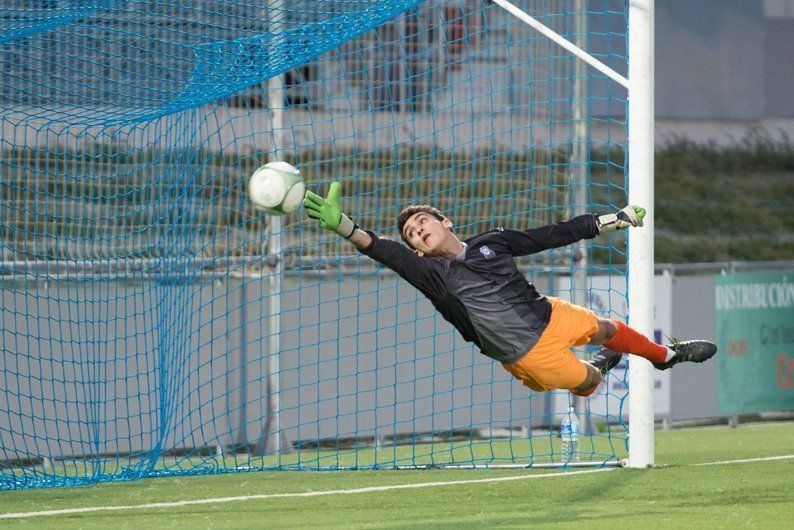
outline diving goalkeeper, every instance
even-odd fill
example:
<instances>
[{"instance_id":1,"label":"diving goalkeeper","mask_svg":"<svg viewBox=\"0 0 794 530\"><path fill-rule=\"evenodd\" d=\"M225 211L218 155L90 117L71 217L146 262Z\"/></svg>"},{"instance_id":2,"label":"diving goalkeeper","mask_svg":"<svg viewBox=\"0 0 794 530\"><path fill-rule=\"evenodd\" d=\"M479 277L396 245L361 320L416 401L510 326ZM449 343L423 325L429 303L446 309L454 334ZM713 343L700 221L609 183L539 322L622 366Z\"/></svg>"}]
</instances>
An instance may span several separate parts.
<instances>
[{"instance_id":1,"label":"diving goalkeeper","mask_svg":"<svg viewBox=\"0 0 794 530\"><path fill-rule=\"evenodd\" d=\"M397 221L399 233L406 246L359 227L340 209L340 183L333 182L326 198L307 191L304 204L309 217L319 220L321 227L335 232L355 245L360 252L390 268L425 295L439 312L460 332L464 339L477 345L483 354L501 363L506 370L533 390L567 389L577 395L586 396L594 392L605 374L618 364L623 352L647 358L657 369L663 370L683 361L702 362L712 357L717 351L715 344L700 340L681 342L673 339L668 346L656 344L620 321L600 317L590 310L538 292L518 270L513 258L567 245L611 231L642 226L645 209L631 205L616 213L601 215L587 214L551 225L525 230L496 228L461 242L453 231L453 223L433 206L413 205L400 212ZM585 344L604 345L603 349L588 363L573 355L571 347Z\"/></svg>"}]
</instances>

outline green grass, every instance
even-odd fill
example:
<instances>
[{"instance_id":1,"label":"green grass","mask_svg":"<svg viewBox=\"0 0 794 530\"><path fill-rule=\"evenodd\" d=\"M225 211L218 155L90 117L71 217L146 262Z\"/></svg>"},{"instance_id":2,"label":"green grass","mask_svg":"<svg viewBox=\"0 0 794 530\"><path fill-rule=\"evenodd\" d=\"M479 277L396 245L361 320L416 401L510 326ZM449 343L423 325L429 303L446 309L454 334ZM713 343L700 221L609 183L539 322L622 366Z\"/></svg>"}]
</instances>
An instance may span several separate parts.
<instances>
[{"instance_id":1,"label":"green grass","mask_svg":"<svg viewBox=\"0 0 794 530\"><path fill-rule=\"evenodd\" d=\"M163 527L222 528L381 528L426 527L445 528L480 527L633 528L732 528L742 526L768 528L789 527L794 499L794 459L705 466L693 466L698 463L794 454L794 423L744 425L737 429L719 427L656 433L656 469L640 470L624 469L574 476L531 478L559 471L517 470L464 471L460 470L326 472L263 472L203 477L156 479L74 488L7 492L0 494L0 513L52 510L96 506L112 506L237 496L324 491L433 482L458 481L520 476L519 480L474 483L340 495L272 498L213 504L62 515L16 520L0 520L0 526L47 528Z\"/></svg>"}]
</instances>

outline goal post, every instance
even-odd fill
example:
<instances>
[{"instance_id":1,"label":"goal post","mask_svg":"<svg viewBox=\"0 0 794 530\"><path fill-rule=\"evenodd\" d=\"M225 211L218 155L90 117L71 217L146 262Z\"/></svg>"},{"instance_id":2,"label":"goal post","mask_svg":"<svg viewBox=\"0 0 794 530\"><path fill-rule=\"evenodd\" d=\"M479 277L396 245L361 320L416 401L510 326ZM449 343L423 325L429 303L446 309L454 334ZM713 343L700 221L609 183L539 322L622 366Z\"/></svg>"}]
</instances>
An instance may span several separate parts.
<instances>
[{"instance_id":1,"label":"goal post","mask_svg":"<svg viewBox=\"0 0 794 530\"><path fill-rule=\"evenodd\" d=\"M629 88L630 83L628 79L591 55L580 46L561 36L561 35L506 0L493 0L494 3L500 6L513 15L536 30L561 47L578 58L604 74L623 87ZM574 7L571 11L577 16L582 10L581 3L575 3ZM576 35L580 37L583 35Z\"/></svg>"},{"instance_id":2,"label":"goal post","mask_svg":"<svg viewBox=\"0 0 794 530\"><path fill-rule=\"evenodd\" d=\"M629 75L628 79L586 52L579 43L571 42L506 0L492 0L497 4L572 54L578 59L608 76L612 81L628 89L628 143L629 203L644 206L647 212L644 229L632 232L629 250L628 284L629 308L629 325L648 336L653 335L654 215L654 167L653 163L654 151L654 0L629 0L628 5L628 55ZM654 462L653 430L654 426L652 364L636 356L630 363L629 379L630 391L629 432L630 436L628 466L640 468L652 466ZM574 298L581 305L587 305L580 295L585 289L586 279L581 278L572 284ZM573 10L577 23L581 18L582 3L574 3ZM575 135L573 153L577 153L582 142L581 134ZM582 263L574 273L580 275L587 266ZM582 78L581 70L577 70L574 85ZM574 36L582 38L581 25ZM580 205L587 204L580 199L575 202ZM576 182L577 189L582 189L581 182ZM577 93L575 100L580 102L581 98Z\"/></svg>"},{"instance_id":3,"label":"goal post","mask_svg":"<svg viewBox=\"0 0 794 530\"><path fill-rule=\"evenodd\" d=\"M362 226L396 239L396 214L411 203L431 203L450 217L461 239L501 226L518 229L547 225L584 212L606 213L633 201L652 211L652 111L651 0L445 0L430 3L417 0L219 0L215 2L133 0L1 8L9 31L0 41L4 72L0 79L0 322L4 330L0 350L0 489L58 486L154 477L235 471L614 466L628 454L630 466L653 464L651 389L642 362L630 362L631 381L616 367L595 395L575 401L568 392L531 392L460 336L418 291L300 213L276 218L255 211L246 195L247 178L262 163L279 159L298 165L310 190L323 194L333 180L343 184L343 209ZM652 303L652 218L645 229L622 232L516 259L520 270L542 293L573 300L649 333ZM586 419L578 451L564 453L558 431L571 405ZM589 357L596 349L585 345L577 353Z\"/></svg>"},{"instance_id":4,"label":"goal post","mask_svg":"<svg viewBox=\"0 0 794 530\"><path fill-rule=\"evenodd\" d=\"M653 284L654 270L654 0L629 0L629 9L629 203L644 206L647 212L644 229L631 232L629 250L629 325L648 336L653 336L654 298ZM629 401L630 410L628 467L642 468L654 465L654 451L653 368L649 361L635 357L630 364L629 382L630 386Z\"/></svg>"}]
</instances>

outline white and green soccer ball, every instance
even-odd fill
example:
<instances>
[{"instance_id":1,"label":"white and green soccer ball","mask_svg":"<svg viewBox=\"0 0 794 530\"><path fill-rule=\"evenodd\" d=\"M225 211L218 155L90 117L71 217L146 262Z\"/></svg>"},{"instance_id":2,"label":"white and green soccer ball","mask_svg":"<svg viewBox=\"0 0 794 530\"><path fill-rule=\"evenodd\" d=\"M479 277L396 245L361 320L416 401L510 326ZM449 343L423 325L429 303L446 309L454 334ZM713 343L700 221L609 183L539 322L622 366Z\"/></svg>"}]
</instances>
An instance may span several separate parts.
<instances>
[{"instance_id":1,"label":"white and green soccer ball","mask_svg":"<svg viewBox=\"0 0 794 530\"><path fill-rule=\"evenodd\" d=\"M289 163L279 161L267 163L256 170L250 178L248 190L250 199L256 208L271 215L284 215L292 212L299 208L304 198L305 186L300 171Z\"/></svg>"}]
</instances>

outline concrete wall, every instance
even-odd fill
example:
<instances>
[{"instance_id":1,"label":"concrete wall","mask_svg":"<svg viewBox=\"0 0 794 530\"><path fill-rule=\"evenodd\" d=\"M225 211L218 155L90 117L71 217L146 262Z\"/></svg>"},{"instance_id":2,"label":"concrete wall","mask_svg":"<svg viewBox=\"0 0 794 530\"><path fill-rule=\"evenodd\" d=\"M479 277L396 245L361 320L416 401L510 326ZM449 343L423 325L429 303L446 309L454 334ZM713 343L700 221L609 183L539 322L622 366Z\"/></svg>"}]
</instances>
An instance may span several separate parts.
<instances>
[{"instance_id":1,"label":"concrete wall","mask_svg":"<svg viewBox=\"0 0 794 530\"><path fill-rule=\"evenodd\" d=\"M715 142L720 145L738 144L749 135L762 131L777 139L789 137L794 133L794 92L788 88L794 83L794 56L792 44L794 40L794 0L747 1L743 0L667 0L656 3L655 38L655 87L656 145L662 146L677 138L686 137L698 142Z\"/></svg>"},{"instance_id":2,"label":"concrete wall","mask_svg":"<svg viewBox=\"0 0 794 530\"><path fill-rule=\"evenodd\" d=\"M787 0L769 2L737 0L669 0L656 3L656 115L660 118L723 120L759 120L777 117L794 118L794 95L789 88L794 81L792 44L794 36L794 2ZM788 9L776 9L765 4L788 4Z\"/></svg>"},{"instance_id":3,"label":"concrete wall","mask_svg":"<svg viewBox=\"0 0 794 530\"><path fill-rule=\"evenodd\" d=\"M712 275L697 275L695 276L675 276L673 280L673 298L672 327L674 335L682 340L699 338L716 342L716 329L714 299L714 287ZM716 362L709 362L700 365L684 364L677 366L671 373L671 420L681 420L713 417L718 415L717 398L718 375Z\"/></svg>"}]
</instances>

